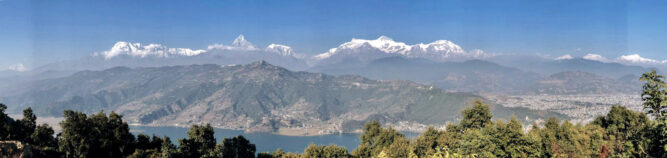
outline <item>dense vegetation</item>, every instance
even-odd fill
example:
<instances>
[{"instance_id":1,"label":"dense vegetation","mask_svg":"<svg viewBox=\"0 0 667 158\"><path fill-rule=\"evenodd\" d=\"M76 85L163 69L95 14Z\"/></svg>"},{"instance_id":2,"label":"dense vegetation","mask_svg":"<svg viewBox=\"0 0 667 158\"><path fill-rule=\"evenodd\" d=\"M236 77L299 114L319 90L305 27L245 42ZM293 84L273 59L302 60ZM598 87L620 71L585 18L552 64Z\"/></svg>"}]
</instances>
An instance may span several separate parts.
<instances>
[{"instance_id":1,"label":"dense vegetation","mask_svg":"<svg viewBox=\"0 0 667 158\"><path fill-rule=\"evenodd\" d=\"M252 157L272 158L351 157L432 157L436 158L453 157L667 157L667 86L664 81L665 77L653 71L642 75L641 79L644 83L642 95L647 114L632 111L621 106L613 106L607 115L596 118L593 122L586 124L574 124L566 120L561 122L555 118L550 118L541 125L534 124L527 128L514 116L508 121L494 120L489 106L477 100L472 106L462 111L462 118L458 124L448 124L445 130L439 130L431 127L415 139L409 139L392 127L384 128L379 122L373 121L365 125L360 144L355 150L349 152L346 148L334 145L323 146L314 144L307 147L303 153L286 153L280 149L270 153L259 153L255 156L255 146L242 136L223 139L218 145L211 125L193 125L187 133L187 137L178 140L178 147L167 137L150 136L141 134L135 136L130 133L127 123L123 121L121 116L113 112L107 115L102 112L90 116L80 112L66 110L64 114L65 120L61 122L62 131L55 138L53 129L47 125L37 125L35 116L31 108L25 109L23 119L14 120L6 115L4 111L7 107L0 103L0 140L12 140L19 141L33 147L33 155L37 157L231 157L239 158ZM2 151L4 157L12 153Z\"/></svg>"}]
</instances>

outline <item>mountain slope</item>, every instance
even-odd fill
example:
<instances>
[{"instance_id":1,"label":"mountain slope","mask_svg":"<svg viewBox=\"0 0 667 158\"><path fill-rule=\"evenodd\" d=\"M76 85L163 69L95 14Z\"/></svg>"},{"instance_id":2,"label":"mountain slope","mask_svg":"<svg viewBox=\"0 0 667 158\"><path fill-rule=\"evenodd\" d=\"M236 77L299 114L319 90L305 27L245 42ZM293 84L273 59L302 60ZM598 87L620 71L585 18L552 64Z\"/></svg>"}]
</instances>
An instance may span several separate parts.
<instances>
[{"instance_id":1,"label":"mountain slope","mask_svg":"<svg viewBox=\"0 0 667 158\"><path fill-rule=\"evenodd\" d=\"M503 55L489 58L488 60L505 66L517 68L525 71L529 71L539 73L545 75L568 71L579 71L597 74L598 75L609 78L619 78L628 75L640 75L644 72L648 71L652 68L646 68L639 66L634 66L611 62L604 62L580 58L570 58L558 60L549 60L544 58L518 55Z\"/></svg>"},{"instance_id":2,"label":"mountain slope","mask_svg":"<svg viewBox=\"0 0 667 158\"><path fill-rule=\"evenodd\" d=\"M400 57L390 57L375 60L367 64L353 64L347 63L343 64L319 66L312 69L314 71L335 74L349 74L360 75L375 79L395 79L416 81L416 82L434 85L444 89L468 92L480 91L485 92L513 92L522 90L535 83L542 77L539 74L523 71L513 68L506 67L490 62L479 60L471 60L463 62L436 62L424 59L411 59Z\"/></svg>"},{"instance_id":3,"label":"mountain slope","mask_svg":"<svg viewBox=\"0 0 667 158\"><path fill-rule=\"evenodd\" d=\"M27 106L32 106L38 112L43 114L58 115L65 109L81 110L90 113L100 110L115 111L124 115L130 122L157 125L186 125L198 123L210 123L217 127L239 129L257 129L268 131L284 128L308 128L326 131L358 130L357 122L363 122L374 119L389 123L395 123L403 121L420 124L442 124L448 121L454 121L462 109L470 104L472 100L482 98L468 93L450 93L431 86L422 85L407 81L383 81L371 80L357 76L332 76L319 73L295 72L260 61L245 65L228 66L210 65L199 65L146 68L132 68L118 67L101 71L83 71L67 77L37 81L25 86L22 91L14 91L13 95L3 96L1 101L15 106L11 110L16 111ZM541 113L527 110L517 114L518 118L529 115L532 118L553 116L553 113ZM501 117L508 118L510 109L501 106L493 105L492 109L502 113Z\"/></svg>"},{"instance_id":4,"label":"mountain slope","mask_svg":"<svg viewBox=\"0 0 667 158\"><path fill-rule=\"evenodd\" d=\"M641 83L636 82L624 81L633 78L637 81L639 77L634 78L633 75L621 78L622 80L611 79L594 74L580 71L567 71L554 74L544 79L540 80L538 84L533 86L535 93L542 94L558 95L569 94L626 94L639 93L641 87Z\"/></svg>"}]
</instances>

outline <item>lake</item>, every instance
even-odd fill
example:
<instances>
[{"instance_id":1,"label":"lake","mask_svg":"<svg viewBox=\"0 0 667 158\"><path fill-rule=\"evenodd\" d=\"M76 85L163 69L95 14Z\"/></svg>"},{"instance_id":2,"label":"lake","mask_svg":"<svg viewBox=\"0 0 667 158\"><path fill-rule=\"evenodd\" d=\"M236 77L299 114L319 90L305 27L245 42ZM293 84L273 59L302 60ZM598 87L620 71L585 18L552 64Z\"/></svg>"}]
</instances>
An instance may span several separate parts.
<instances>
[{"instance_id":1,"label":"lake","mask_svg":"<svg viewBox=\"0 0 667 158\"><path fill-rule=\"evenodd\" d=\"M257 152L272 152L279 148L280 148L287 152L302 152L310 143L325 145L332 144L336 144L340 146L345 146L350 152L356 148L360 141L360 134L349 133L349 134L322 135L318 136L286 136L269 133L245 133L240 130L219 129L215 128L215 137L218 144L224 138L228 138L240 135L242 135L257 147ZM167 136L177 145L177 140L186 137L188 128L178 127L159 127L137 126L130 126L133 134L143 133L149 135Z\"/></svg>"},{"instance_id":2,"label":"lake","mask_svg":"<svg viewBox=\"0 0 667 158\"><path fill-rule=\"evenodd\" d=\"M311 136L287 136L268 133L245 133L241 130L237 130L221 129L215 128L215 137L218 144L224 138L228 138L240 135L242 135L257 147L257 152L272 152L279 148L283 149L286 152L296 152L301 153L306 147L312 143L322 145L334 144L346 147L350 153L357 147L360 141L360 134L353 133ZM177 140L186 137L188 128L178 127L159 127L137 126L130 126L132 133L135 134L143 133L149 135L168 136L177 145ZM419 133L413 133L409 132L404 134L409 138L415 138Z\"/></svg>"}]
</instances>

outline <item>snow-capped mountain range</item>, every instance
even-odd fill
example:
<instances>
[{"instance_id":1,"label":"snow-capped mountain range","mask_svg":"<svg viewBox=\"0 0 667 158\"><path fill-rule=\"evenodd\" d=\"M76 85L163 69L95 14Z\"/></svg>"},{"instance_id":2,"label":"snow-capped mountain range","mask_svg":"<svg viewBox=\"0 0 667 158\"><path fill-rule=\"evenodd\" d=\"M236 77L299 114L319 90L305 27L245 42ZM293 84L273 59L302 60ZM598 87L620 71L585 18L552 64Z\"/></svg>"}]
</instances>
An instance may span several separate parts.
<instances>
[{"instance_id":1,"label":"snow-capped mountain range","mask_svg":"<svg viewBox=\"0 0 667 158\"><path fill-rule=\"evenodd\" d=\"M172 48L159 44L150 44L144 45L140 43L134 43L123 41L116 42L112 48L108 50L96 53L92 56L100 56L109 59L120 56L127 56L140 58L151 57L161 57L166 58L176 56L194 56L214 51L257 51L261 52L274 53L284 56L302 57L301 55L295 54L289 46L277 44L271 44L264 49L260 49L245 39L244 35L239 35L232 43L231 45L215 44L210 45L205 49L177 48Z\"/></svg>"},{"instance_id":2,"label":"snow-capped mountain range","mask_svg":"<svg viewBox=\"0 0 667 158\"><path fill-rule=\"evenodd\" d=\"M568 54L554 58L539 56L533 56L536 58L530 58L519 57L531 55L490 54L478 49L467 50L451 41L445 40L438 40L428 43L408 44L404 42L396 41L386 36L381 36L375 39L360 39L354 38L322 53L318 54L302 52L295 52L290 46L272 43L263 48L257 46L247 40L244 35L240 35L230 44L222 44L218 43L209 45L205 48L174 48L154 43L146 44L123 41L116 42L110 49L94 53L89 57L83 59L51 63L32 68L21 65L9 67L5 71L27 72L34 69L43 71L68 69L75 66L79 70L105 68L115 66L127 66L132 67L138 65L143 67L188 64L240 64L260 60L266 60L278 65L301 70L305 70L316 66L352 63L366 63L378 59L389 57L400 57L431 60L436 62L451 61L462 61L474 59L480 59L498 63L502 65L511 66L515 63L536 62L538 60L543 62L554 61L581 59L606 63L616 63L648 67L667 68L667 60L656 60L643 57L638 54L625 55L615 58L607 58L598 54L589 54L579 57ZM90 68L85 65L91 65L96 68Z\"/></svg>"},{"instance_id":3,"label":"snow-capped mountain range","mask_svg":"<svg viewBox=\"0 0 667 158\"><path fill-rule=\"evenodd\" d=\"M663 64L667 64L667 60L662 60L662 61L643 57L638 54L634 54L624 55L618 57L614 59L610 59L603 56L599 54L594 54L590 53L580 57L587 60L597 61L607 63L619 63L631 65L649 66L653 66ZM554 60L567 60L574 59L573 55L568 54L555 58Z\"/></svg>"},{"instance_id":4,"label":"snow-capped mountain range","mask_svg":"<svg viewBox=\"0 0 667 158\"><path fill-rule=\"evenodd\" d=\"M269 53L274 53L283 56L287 56L309 60L310 63L315 63L338 57L353 57L361 55L370 55L367 60L371 60L383 57L396 55L411 58L426 58L439 61L443 61L448 59L463 58L470 59L483 57L487 55L483 51L475 49L467 52L462 48L451 41L443 40L439 40L426 44L422 43L411 45L402 42L398 42L386 36L380 36L379 38L372 40L354 38L350 41L343 44L324 53L308 56L301 54L295 53L290 46L278 44L270 44L266 48L261 49L245 39L244 35L239 35L230 45L220 44L213 44L204 49L178 48L172 48L159 44L148 44L134 43L123 41L116 42L111 49L93 54L99 56L109 59L120 56L128 56L137 58L154 57L158 57L167 58L175 56L194 56L214 51L237 51L241 52L248 51L253 51Z\"/></svg>"},{"instance_id":5,"label":"snow-capped mountain range","mask_svg":"<svg viewBox=\"0 0 667 158\"><path fill-rule=\"evenodd\" d=\"M121 56L127 56L135 58L155 57L162 58L167 58L181 56L196 56L213 52L252 52L262 54L270 54L287 57L291 57L303 60L311 65L336 63L351 59L362 61L370 61L381 58L395 56L400 56L408 58L422 58L437 61L460 61L474 59L482 59L502 54L488 54L481 50L477 49L465 50L460 46L448 40L438 40L428 43L408 44L399 41L395 41L391 38L386 36L381 36L376 39L359 39L355 38L323 53L311 55L294 52L290 46L272 43L264 48L260 48L248 41L243 35L239 35L230 45L222 44L213 44L204 49L180 48L172 48L159 44L145 44L122 41L117 42L108 50L96 53L92 56L102 57L106 60ZM598 54L588 54L579 58L607 63L619 63L631 65L651 66L667 64L667 60L658 60L641 57L639 54L630 54L611 59ZM564 55L552 59L555 60L568 60L576 58L568 53Z\"/></svg>"},{"instance_id":6,"label":"snow-capped mountain range","mask_svg":"<svg viewBox=\"0 0 667 158\"><path fill-rule=\"evenodd\" d=\"M422 43L411 45L401 42L397 42L386 36L381 36L378 38L373 40L359 39L353 39L350 41L342 44L336 48L332 48L327 52L313 56L313 59L318 60L323 60L337 56L354 55L376 51L387 54L396 55L400 55L412 58L427 58L439 60L445 60L454 57L481 57L484 52L477 51L473 53L467 53L459 46L450 41L444 40L439 40L426 44Z\"/></svg>"}]
</instances>

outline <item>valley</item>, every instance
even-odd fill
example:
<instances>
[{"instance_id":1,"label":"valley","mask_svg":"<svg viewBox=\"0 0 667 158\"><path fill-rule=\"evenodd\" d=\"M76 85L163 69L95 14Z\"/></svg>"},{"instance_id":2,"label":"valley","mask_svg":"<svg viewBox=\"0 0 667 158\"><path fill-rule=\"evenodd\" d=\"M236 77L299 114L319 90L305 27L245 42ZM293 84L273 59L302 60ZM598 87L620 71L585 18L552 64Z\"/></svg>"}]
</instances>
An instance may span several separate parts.
<instances>
[{"instance_id":1,"label":"valley","mask_svg":"<svg viewBox=\"0 0 667 158\"><path fill-rule=\"evenodd\" d=\"M609 110L612 105L622 105L636 111L641 111L639 95L641 84L637 79L640 74L653 68L582 58L564 58L550 59L533 56L501 55L487 54L480 50L466 50L450 41L440 40L424 44L406 44L384 36L371 40L353 39L321 54L308 56L294 52L288 45L271 44L264 48L257 47L240 35L230 45L214 44L205 49L173 48L158 44L144 44L119 41L110 49L82 59L47 64L30 71L0 74L0 101L10 105L8 111L16 113L27 107L33 107L37 113L58 118L66 108L93 114L101 110L119 112L131 124L145 126L170 126L187 127L191 125L208 123L217 128L240 130L248 132L270 132L285 135L319 135L341 133L358 133L365 122L375 120L401 131L420 132L431 126L442 129L449 123L458 122L461 110L475 100L479 99L490 105L496 118L507 120L514 115L526 124L541 123L550 116L580 122L587 122Z\"/></svg>"},{"instance_id":2,"label":"valley","mask_svg":"<svg viewBox=\"0 0 667 158\"><path fill-rule=\"evenodd\" d=\"M494 102L507 107L522 107L530 109L550 111L565 115L573 122L590 122L596 117L606 114L613 105L623 106L631 110L638 111L643 111L642 102L638 94L619 94L605 95L601 94L597 95L521 95L511 96L488 94L481 95ZM537 121L538 123L543 121Z\"/></svg>"}]
</instances>

